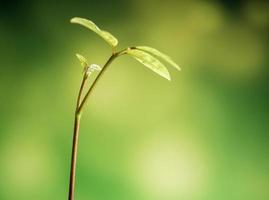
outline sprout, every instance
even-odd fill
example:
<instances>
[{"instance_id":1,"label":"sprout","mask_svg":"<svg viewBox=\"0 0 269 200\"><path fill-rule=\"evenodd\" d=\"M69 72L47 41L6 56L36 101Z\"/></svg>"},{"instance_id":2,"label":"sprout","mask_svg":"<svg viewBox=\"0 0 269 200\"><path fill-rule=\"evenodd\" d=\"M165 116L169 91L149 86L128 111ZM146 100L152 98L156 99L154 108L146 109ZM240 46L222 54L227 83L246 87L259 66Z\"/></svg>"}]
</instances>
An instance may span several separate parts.
<instances>
[{"instance_id":1,"label":"sprout","mask_svg":"<svg viewBox=\"0 0 269 200\"><path fill-rule=\"evenodd\" d=\"M76 161L77 157L78 136L79 132L81 115L82 115L82 111L85 105L97 83L106 69L112 62L115 59L122 55L127 55L132 57L151 70L160 76L168 80L171 80L169 72L166 67L158 58L160 58L165 61L176 69L180 70L180 68L170 57L163 53L151 47L145 46L128 47L120 51L116 51L116 47L118 44L118 40L110 33L101 29L93 22L89 20L77 17L71 19L71 23L78 24L83 26L94 32L98 35L109 44L112 48L112 54L102 68L98 64L93 64L89 65L86 58L80 54L76 54L77 57L84 69L84 74L77 98L77 102L75 116L75 121L74 125L72 153L69 186L69 195L68 200L74 200L75 186ZM91 74L95 72L95 71L99 71L92 84L87 90L85 93L86 84L85 84Z\"/></svg>"}]
</instances>

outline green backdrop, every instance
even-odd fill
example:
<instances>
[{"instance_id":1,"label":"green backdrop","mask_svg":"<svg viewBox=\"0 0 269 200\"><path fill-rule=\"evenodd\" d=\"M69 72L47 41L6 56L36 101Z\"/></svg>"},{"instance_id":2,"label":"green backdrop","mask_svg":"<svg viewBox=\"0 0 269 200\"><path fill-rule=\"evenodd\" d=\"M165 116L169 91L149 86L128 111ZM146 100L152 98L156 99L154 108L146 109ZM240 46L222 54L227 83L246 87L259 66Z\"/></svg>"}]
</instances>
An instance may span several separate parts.
<instances>
[{"instance_id":1,"label":"green backdrop","mask_svg":"<svg viewBox=\"0 0 269 200\"><path fill-rule=\"evenodd\" d=\"M75 102L82 74L82 69L74 54L80 53L88 58L89 62L102 65L110 55L110 47L95 34L81 27L69 23L70 18L75 16L84 17L92 20L102 28L109 31L119 39L119 47L138 45L146 45L154 47L170 55L182 68L181 73L169 67L173 81L169 82L155 74L130 57L124 56L116 60L109 68L96 88L83 115L79 143L76 200L264 200L269 199L268 187L269 183L269 113L268 99L269 67L268 46L269 4L265 1L183 1L139 0L81 1L23 0L11 1L5 0L0 2L0 196L0 200L54 200L67 199L69 170Z\"/></svg>"}]
</instances>

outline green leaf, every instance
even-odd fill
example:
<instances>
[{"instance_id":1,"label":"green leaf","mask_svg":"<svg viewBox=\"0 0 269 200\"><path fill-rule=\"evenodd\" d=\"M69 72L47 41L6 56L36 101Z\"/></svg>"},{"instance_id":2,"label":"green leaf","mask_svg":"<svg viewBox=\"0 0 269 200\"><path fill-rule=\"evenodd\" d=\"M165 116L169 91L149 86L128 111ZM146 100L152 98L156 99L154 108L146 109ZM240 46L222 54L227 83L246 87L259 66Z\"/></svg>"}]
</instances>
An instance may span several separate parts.
<instances>
[{"instance_id":1,"label":"green leaf","mask_svg":"<svg viewBox=\"0 0 269 200\"><path fill-rule=\"evenodd\" d=\"M85 68L88 66L89 66L86 58L81 55L77 53L76 55L82 66Z\"/></svg>"},{"instance_id":2,"label":"green leaf","mask_svg":"<svg viewBox=\"0 0 269 200\"><path fill-rule=\"evenodd\" d=\"M113 47L117 46L118 42L118 41L113 35L106 31L100 29L96 24L89 20L83 18L75 17L71 19L71 23L79 24L91 30L97 34L104 39L107 43Z\"/></svg>"},{"instance_id":3,"label":"green leaf","mask_svg":"<svg viewBox=\"0 0 269 200\"><path fill-rule=\"evenodd\" d=\"M141 63L159 75L169 80L171 80L169 73L165 66L157 59L151 55L143 51L134 49L128 49L126 53L133 57Z\"/></svg>"},{"instance_id":4,"label":"green leaf","mask_svg":"<svg viewBox=\"0 0 269 200\"><path fill-rule=\"evenodd\" d=\"M145 51L161 58L170 64L174 67L179 70L181 70L181 68L167 55L159 51L158 50L151 47L145 46L137 46L134 48Z\"/></svg>"}]
</instances>

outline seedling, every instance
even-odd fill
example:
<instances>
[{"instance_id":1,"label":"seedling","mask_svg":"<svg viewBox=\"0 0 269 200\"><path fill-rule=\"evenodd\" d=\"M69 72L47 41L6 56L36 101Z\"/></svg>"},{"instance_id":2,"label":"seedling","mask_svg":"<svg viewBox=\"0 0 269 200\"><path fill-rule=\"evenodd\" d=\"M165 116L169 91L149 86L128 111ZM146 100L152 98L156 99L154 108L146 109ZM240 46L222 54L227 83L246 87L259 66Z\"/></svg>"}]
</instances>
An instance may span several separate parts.
<instances>
[{"instance_id":1,"label":"seedling","mask_svg":"<svg viewBox=\"0 0 269 200\"><path fill-rule=\"evenodd\" d=\"M78 137L82 112L88 99L96 85L105 71L112 62L114 60L119 57L123 55L128 55L132 57L162 77L170 81L171 80L170 75L166 67L156 57L160 58L168 63L172 66L179 70L180 68L170 57L159 51L151 47L145 46L140 46L128 47L117 52L116 48L118 41L113 35L106 31L99 29L92 21L82 18L76 17L71 19L71 23L78 24L83 26L89 29L97 34L107 42L111 46L112 50L112 55L108 59L102 68L94 63L90 65L85 57L79 54L76 54L77 57L84 69L83 77L80 88L78 94L76 107L75 112L75 117L73 137L72 152L69 187L69 195L68 200L74 200L75 185L76 165L77 155ZM89 88L84 96L82 95L85 88L85 84L91 75L91 74L98 70L99 72L92 84Z\"/></svg>"}]
</instances>

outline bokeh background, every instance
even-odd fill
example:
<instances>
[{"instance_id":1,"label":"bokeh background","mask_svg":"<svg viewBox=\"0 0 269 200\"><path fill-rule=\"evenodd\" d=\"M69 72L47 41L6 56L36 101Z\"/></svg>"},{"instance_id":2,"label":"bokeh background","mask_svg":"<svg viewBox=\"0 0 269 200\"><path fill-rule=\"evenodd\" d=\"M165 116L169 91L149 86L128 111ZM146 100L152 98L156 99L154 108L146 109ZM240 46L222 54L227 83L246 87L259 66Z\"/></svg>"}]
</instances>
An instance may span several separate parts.
<instances>
[{"instance_id":1,"label":"bokeh background","mask_svg":"<svg viewBox=\"0 0 269 200\"><path fill-rule=\"evenodd\" d=\"M102 28L109 31L119 39L119 48L134 45L149 45L169 54L182 68L181 73L169 67L173 82L169 82L155 74L131 58L124 56L115 61L102 78L91 98L83 115L79 143L76 200L242 200L269 200L269 108L268 104L269 64L268 50L269 10L268 1L226 0L205 1L120 0L55 1L49 0L2 0L0 4L0 142L0 200L7 200L54 200L67 199L71 147L75 101L82 74L82 69L74 53L85 55L91 63L103 64L110 55L110 47L95 34L82 27L68 23L71 17L78 16L91 19Z\"/></svg>"}]
</instances>

